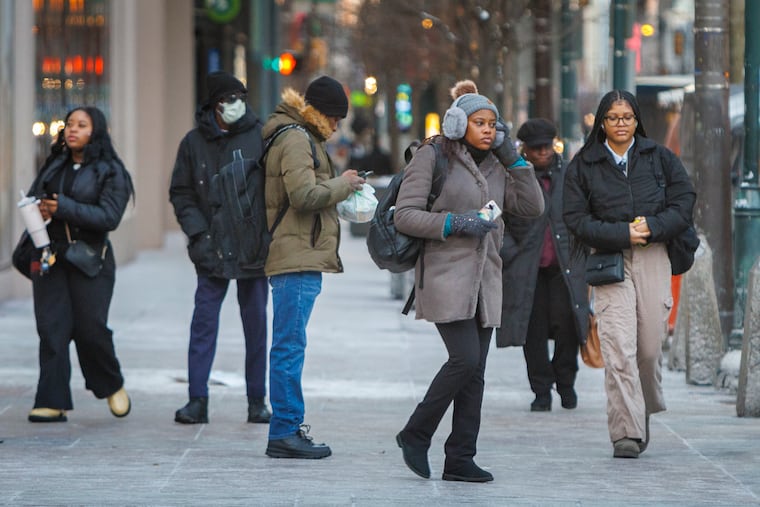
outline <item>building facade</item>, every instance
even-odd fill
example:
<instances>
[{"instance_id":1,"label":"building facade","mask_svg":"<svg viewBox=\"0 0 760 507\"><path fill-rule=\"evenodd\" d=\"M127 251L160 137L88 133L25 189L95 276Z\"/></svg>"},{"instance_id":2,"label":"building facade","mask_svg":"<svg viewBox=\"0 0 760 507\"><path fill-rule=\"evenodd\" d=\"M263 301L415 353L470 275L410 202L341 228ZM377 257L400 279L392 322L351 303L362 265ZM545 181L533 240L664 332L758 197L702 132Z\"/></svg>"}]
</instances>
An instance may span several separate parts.
<instances>
[{"instance_id":1,"label":"building facade","mask_svg":"<svg viewBox=\"0 0 760 507\"><path fill-rule=\"evenodd\" d=\"M130 204L119 228L111 236L120 264L132 259L139 250L162 247L166 232L178 228L168 198L168 187L179 141L193 126L197 102L205 96L205 74L215 70L227 70L249 85L251 106L264 118L279 100L280 75L264 68L261 63L279 51L280 3L276 1L236 0L215 3L204 0L0 0L0 211L0 300L30 295L31 285L11 267L11 254L23 228L16 206L21 191L26 192L44 159L67 111L79 105L95 105L105 112L116 148L133 178L136 189L136 203Z\"/></svg>"}]
</instances>

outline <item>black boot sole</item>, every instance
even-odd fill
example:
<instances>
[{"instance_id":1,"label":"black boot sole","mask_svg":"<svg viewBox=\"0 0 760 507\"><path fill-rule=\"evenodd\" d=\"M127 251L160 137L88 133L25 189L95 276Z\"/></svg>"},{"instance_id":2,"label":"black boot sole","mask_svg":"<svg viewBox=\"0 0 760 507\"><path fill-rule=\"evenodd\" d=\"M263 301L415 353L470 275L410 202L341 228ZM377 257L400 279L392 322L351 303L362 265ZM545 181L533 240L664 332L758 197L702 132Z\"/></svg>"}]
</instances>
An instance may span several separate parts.
<instances>
[{"instance_id":1,"label":"black boot sole","mask_svg":"<svg viewBox=\"0 0 760 507\"><path fill-rule=\"evenodd\" d=\"M267 448L265 454L272 458L281 458L286 459L290 458L295 459L322 459L331 456L331 450L327 449L318 453L314 452L301 452L290 450L279 450Z\"/></svg>"},{"instance_id":2,"label":"black boot sole","mask_svg":"<svg viewBox=\"0 0 760 507\"><path fill-rule=\"evenodd\" d=\"M28 422L41 423L50 423L63 422L67 422L67 416L62 414L57 416L52 417L36 416L28 415Z\"/></svg>"},{"instance_id":3,"label":"black boot sole","mask_svg":"<svg viewBox=\"0 0 760 507\"><path fill-rule=\"evenodd\" d=\"M443 473L442 480L449 481L474 482L472 483L483 483L493 481L493 476L478 476L474 477L466 476L462 476L454 474Z\"/></svg>"},{"instance_id":4,"label":"black boot sole","mask_svg":"<svg viewBox=\"0 0 760 507\"><path fill-rule=\"evenodd\" d=\"M207 424L209 421L207 417L197 419L180 416L175 414L175 422L183 424Z\"/></svg>"}]
</instances>

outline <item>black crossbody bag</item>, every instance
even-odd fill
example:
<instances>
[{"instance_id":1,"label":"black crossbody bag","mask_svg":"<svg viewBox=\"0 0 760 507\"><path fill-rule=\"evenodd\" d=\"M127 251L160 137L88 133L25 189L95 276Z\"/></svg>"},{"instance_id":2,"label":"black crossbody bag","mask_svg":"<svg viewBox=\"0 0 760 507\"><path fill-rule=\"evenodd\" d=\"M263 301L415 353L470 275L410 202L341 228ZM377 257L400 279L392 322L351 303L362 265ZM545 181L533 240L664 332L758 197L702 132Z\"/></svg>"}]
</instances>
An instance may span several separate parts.
<instances>
[{"instance_id":1,"label":"black crossbody bag","mask_svg":"<svg viewBox=\"0 0 760 507\"><path fill-rule=\"evenodd\" d=\"M585 276L587 284L593 286L598 286L622 282L624 279L624 261L622 252L596 252L591 254L587 257L585 271Z\"/></svg>"}]
</instances>

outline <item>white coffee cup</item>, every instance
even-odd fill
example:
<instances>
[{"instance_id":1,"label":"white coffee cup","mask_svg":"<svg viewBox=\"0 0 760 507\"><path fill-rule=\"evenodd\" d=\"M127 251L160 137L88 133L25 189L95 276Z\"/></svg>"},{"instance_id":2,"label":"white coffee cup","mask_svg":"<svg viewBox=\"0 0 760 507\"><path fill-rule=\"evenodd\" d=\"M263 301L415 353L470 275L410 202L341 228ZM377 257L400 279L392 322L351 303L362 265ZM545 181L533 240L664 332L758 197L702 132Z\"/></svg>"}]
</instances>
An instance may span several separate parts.
<instances>
[{"instance_id":1,"label":"white coffee cup","mask_svg":"<svg viewBox=\"0 0 760 507\"><path fill-rule=\"evenodd\" d=\"M23 197L17 204L22 217L23 222L27 231L30 235L36 248L42 248L50 245L50 241L45 222L42 217L39 207L40 200L35 197Z\"/></svg>"}]
</instances>

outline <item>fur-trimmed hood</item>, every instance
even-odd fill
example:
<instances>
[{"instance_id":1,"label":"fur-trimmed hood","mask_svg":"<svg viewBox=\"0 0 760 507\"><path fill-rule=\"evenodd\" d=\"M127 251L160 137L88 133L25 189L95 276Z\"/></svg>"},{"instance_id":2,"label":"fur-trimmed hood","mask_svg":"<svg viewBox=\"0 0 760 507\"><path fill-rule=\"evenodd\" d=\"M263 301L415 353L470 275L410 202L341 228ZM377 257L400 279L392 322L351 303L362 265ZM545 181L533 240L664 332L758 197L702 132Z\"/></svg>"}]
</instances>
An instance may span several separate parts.
<instances>
[{"instance_id":1,"label":"fur-trimmed hood","mask_svg":"<svg viewBox=\"0 0 760 507\"><path fill-rule=\"evenodd\" d=\"M317 138L323 141L327 140L333 133L329 120L327 117L312 106L306 103L304 95L300 94L292 88L286 88L281 95L282 101L276 108L269 119L277 118L277 122L272 122L268 121L262 133L265 138L270 136L280 125L291 123L297 123L302 125L309 129Z\"/></svg>"}]
</instances>

